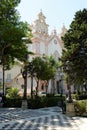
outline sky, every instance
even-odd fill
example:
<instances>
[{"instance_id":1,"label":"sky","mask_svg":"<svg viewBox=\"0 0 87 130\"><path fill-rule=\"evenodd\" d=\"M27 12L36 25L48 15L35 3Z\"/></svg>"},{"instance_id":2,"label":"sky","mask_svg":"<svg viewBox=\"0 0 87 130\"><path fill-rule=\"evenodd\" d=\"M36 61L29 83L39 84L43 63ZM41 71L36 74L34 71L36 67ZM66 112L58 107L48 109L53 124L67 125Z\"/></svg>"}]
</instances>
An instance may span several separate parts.
<instances>
[{"instance_id":1,"label":"sky","mask_svg":"<svg viewBox=\"0 0 87 130\"><path fill-rule=\"evenodd\" d=\"M18 6L18 8L17 8L20 14L21 18L22 21L26 21L30 24L32 24L37 18L38 13L42 10L42 13L45 15L46 19L46 23L49 24L49 32L52 32L53 29L56 29L59 34L61 31L62 26L65 25L66 28L69 29L69 27L73 19L76 12L80 10L83 10L85 7L87 10L87 0L21 0L21 2Z\"/></svg>"}]
</instances>

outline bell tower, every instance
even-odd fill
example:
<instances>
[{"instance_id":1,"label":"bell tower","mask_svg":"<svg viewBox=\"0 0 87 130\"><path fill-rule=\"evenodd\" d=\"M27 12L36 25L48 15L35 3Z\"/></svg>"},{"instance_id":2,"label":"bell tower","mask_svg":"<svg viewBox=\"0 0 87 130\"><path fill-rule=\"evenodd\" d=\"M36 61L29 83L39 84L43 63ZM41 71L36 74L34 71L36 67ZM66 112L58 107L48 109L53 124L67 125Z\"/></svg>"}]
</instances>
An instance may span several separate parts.
<instances>
[{"instance_id":1,"label":"bell tower","mask_svg":"<svg viewBox=\"0 0 87 130\"><path fill-rule=\"evenodd\" d=\"M38 13L38 17L34 22L34 23L32 27L33 32L37 32L41 34L47 35L48 33L48 29L49 25L47 23L46 25L46 20L45 22L46 18L43 14L41 10L39 14Z\"/></svg>"},{"instance_id":2,"label":"bell tower","mask_svg":"<svg viewBox=\"0 0 87 130\"><path fill-rule=\"evenodd\" d=\"M67 30L64 24L63 25L62 30L60 36L64 36L67 31Z\"/></svg>"}]
</instances>

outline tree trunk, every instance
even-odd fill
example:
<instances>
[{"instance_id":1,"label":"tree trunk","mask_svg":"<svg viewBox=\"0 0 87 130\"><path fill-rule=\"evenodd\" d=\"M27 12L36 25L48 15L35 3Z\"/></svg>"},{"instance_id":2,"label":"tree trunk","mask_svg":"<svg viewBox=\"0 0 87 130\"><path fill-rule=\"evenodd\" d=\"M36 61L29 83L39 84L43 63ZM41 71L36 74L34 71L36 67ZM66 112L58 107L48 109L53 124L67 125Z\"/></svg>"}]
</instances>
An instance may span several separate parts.
<instances>
[{"instance_id":1,"label":"tree trunk","mask_svg":"<svg viewBox=\"0 0 87 130\"><path fill-rule=\"evenodd\" d=\"M36 92L36 97L38 94L37 95L38 92L39 80L37 80Z\"/></svg>"},{"instance_id":2,"label":"tree trunk","mask_svg":"<svg viewBox=\"0 0 87 130\"><path fill-rule=\"evenodd\" d=\"M5 73L4 69L5 71L4 66L5 68L4 64L4 62L2 67L3 77L3 96L5 96L5 88L4 84L5 80Z\"/></svg>"},{"instance_id":3,"label":"tree trunk","mask_svg":"<svg viewBox=\"0 0 87 130\"><path fill-rule=\"evenodd\" d=\"M33 76L31 74L31 98L33 98Z\"/></svg>"},{"instance_id":4,"label":"tree trunk","mask_svg":"<svg viewBox=\"0 0 87 130\"><path fill-rule=\"evenodd\" d=\"M48 89L49 81L47 81L46 86L46 95L48 91Z\"/></svg>"},{"instance_id":5,"label":"tree trunk","mask_svg":"<svg viewBox=\"0 0 87 130\"><path fill-rule=\"evenodd\" d=\"M26 99L27 99L27 74L26 77L24 80L24 93L23 98Z\"/></svg>"},{"instance_id":6,"label":"tree trunk","mask_svg":"<svg viewBox=\"0 0 87 130\"><path fill-rule=\"evenodd\" d=\"M53 77L52 82L52 94L55 94L55 82Z\"/></svg>"}]
</instances>

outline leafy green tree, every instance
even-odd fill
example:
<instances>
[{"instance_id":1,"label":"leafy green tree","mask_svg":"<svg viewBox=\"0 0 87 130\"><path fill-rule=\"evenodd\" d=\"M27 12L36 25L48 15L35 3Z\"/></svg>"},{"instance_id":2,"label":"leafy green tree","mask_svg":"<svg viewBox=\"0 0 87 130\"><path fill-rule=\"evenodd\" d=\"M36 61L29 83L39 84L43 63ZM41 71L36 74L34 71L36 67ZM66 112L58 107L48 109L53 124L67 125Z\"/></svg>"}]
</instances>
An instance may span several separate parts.
<instances>
[{"instance_id":1,"label":"leafy green tree","mask_svg":"<svg viewBox=\"0 0 87 130\"><path fill-rule=\"evenodd\" d=\"M9 68L10 64L14 63L16 58L17 59L20 61L25 62L26 62L27 58L30 53L28 50L27 45L29 43L31 43L31 35L32 37L31 31L27 23L25 21L25 23L21 21L20 20L20 16L17 10L16 9L16 8L20 2L20 0L0 0L0 63L3 67L3 85L4 83L4 70L7 68ZM3 87L3 91L4 93L4 89Z\"/></svg>"},{"instance_id":2,"label":"leafy green tree","mask_svg":"<svg viewBox=\"0 0 87 130\"><path fill-rule=\"evenodd\" d=\"M56 71L57 63L53 57L53 56L48 57L47 56L43 57L43 58L45 62L45 65L43 66L45 66L43 70L45 70L41 72L44 74L41 75L41 79L46 81L46 87L45 85L46 89L46 94L47 92L50 78L52 81L52 93L54 94L55 87L54 84L54 78Z\"/></svg>"},{"instance_id":3,"label":"leafy green tree","mask_svg":"<svg viewBox=\"0 0 87 130\"><path fill-rule=\"evenodd\" d=\"M74 18L71 24L69 29L66 34L62 38L64 43L65 49L64 51L63 49L63 54L61 59L64 66L64 70L69 76L72 83L74 80L75 79L77 83L83 84L83 82L87 82L87 9L83 9L81 12L81 10L77 12L76 13ZM69 64L69 69L67 69L67 61Z\"/></svg>"},{"instance_id":4,"label":"leafy green tree","mask_svg":"<svg viewBox=\"0 0 87 130\"><path fill-rule=\"evenodd\" d=\"M30 39L31 34L31 30L29 28L27 23L25 22L24 24L21 20L20 22L20 17L16 9L15 9L18 5L20 2L20 0L11 0L7 1L5 0L1 0L0 3L1 6L0 11L0 47L1 59L1 63L5 62L5 60L6 60L6 64L8 63L9 65L10 61L13 62L14 62L15 57L16 58L21 61L25 61L28 54L29 53L27 47L27 43L31 42ZM7 60L5 59L9 59Z\"/></svg>"},{"instance_id":5,"label":"leafy green tree","mask_svg":"<svg viewBox=\"0 0 87 130\"><path fill-rule=\"evenodd\" d=\"M41 57L38 57L34 58L28 67L28 72L36 75L37 86L36 89L36 95L38 91L38 84L40 80L44 80L47 81L46 91L47 91L48 85L49 80L53 78L55 74L56 69L55 68L53 65L54 63L53 64L53 59L49 58L45 56ZM32 67L31 65L32 62ZM31 71L32 69L32 73Z\"/></svg>"}]
</instances>

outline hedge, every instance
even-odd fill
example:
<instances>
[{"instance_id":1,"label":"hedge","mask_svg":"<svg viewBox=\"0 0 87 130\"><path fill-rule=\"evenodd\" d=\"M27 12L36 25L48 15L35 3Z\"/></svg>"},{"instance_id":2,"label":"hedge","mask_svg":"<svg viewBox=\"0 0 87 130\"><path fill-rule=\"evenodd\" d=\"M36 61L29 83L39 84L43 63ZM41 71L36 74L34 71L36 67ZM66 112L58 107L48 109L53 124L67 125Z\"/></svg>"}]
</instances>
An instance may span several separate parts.
<instances>
[{"instance_id":1,"label":"hedge","mask_svg":"<svg viewBox=\"0 0 87 130\"><path fill-rule=\"evenodd\" d=\"M34 99L27 99L28 104L28 108L35 109L45 107L57 106L59 101L65 101L65 97L55 96L51 96L53 97L47 96L49 97L38 97ZM22 99L13 99L7 98L4 104L4 107L21 107L22 103Z\"/></svg>"}]
</instances>

